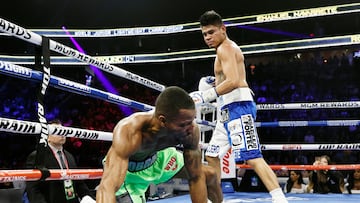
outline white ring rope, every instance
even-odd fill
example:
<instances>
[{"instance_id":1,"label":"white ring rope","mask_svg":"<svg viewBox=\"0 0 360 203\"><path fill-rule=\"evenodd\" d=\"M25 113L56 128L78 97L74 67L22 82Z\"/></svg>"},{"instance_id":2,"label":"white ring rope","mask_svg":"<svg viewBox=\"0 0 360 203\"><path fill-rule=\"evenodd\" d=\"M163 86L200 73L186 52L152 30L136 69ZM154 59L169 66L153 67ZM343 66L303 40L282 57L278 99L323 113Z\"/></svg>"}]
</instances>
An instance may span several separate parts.
<instances>
[{"instance_id":1,"label":"white ring rope","mask_svg":"<svg viewBox=\"0 0 360 203\"><path fill-rule=\"evenodd\" d=\"M108 132L91 130L87 130L78 128L66 127L62 126L60 127L52 125L49 125L49 134L62 135L62 136L93 140L112 141L112 132ZM29 135L38 135L41 131L41 127L40 123L27 121L24 121L0 117L0 131L7 132L22 134Z\"/></svg>"},{"instance_id":2,"label":"white ring rope","mask_svg":"<svg viewBox=\"0 0 360 203\"><path fill-rule=\"evenodd\" d=\"M78 83L54 76L51 76L50 82L53 86L62 87L67 91L72 90L72 92L78 93L97 98L117 104L125 105L145 111L151 110L155 107L148 105L125 98L111 93L106 92ZM307 103L298 103L276 104L257 104L257 109L260 110L286 110L284 109L293 110L309 109L346 108L360 108L360 101L345 101L343 102L329 102ZM29 68L24 67L0 60L0 72L13 77L18 77L27 80L31 79L39 81L42 76L40 71L36 71ZM202 105L208 109L216 107L210 103L207 103Z\"/></svg>"},{"instance_id":3,"label":"white ring rope","mask_svg":"<svg viewBox=\"0 0 360 203\"><path fill-rule=\"evenodd\" d=\"M77 83L67 80L53 76L51 75L50 84L51 85L64 90L97 98L105 100L113 103L125 105L145 111L153 109L152 106L130 100L126 98L109 93ZM350 126L359 125L360 121L358 120L331 120L327 121L289 121L267 122L257 122L255 123L257 127L281 127L304 126ZM9 75L14 76L20 77L24 79L29 79L40 80L42 73L31 69L0 61L0 73L4 73ZM357 103L353 103L345 102L343 106L341 102L340 105L317 105L317 107L331 106L346 107L344 106L354 107L358 105ZM198 119L195 121L200 124L214 127L216 123ZM315 106L313 103L308 106Z\"/></svg>"},{"instance_id":4,"label":"white ring rope","mask_svg":"<svg viewBox=\"0 0 360 203\"><path fill-rule=\"evenodd\" d=\"M342 14L358 12L360 11L359 7L360 3L355 3L351 4L347 4L312 8L294 10L271 13L229 18L223 19L227 27L231 27L241 25L255 24L267 22L276 22L280 21L291 20L314 17L337 15ZM130 36L153 35L177 33L195 31L199 30L199 22L192 22L194 23L179 24L175 25L157 26L144 27L126 28L104 29L88 30L70 29L68 30L71 35L75 37L111 37ZM67 33L60 29L34 29L33 31L38 34L50 37L67 37ZM7 35L5 34L0 34L1 35Z\"/></svg>"},{"instance_id":5,"label":"white ring rope","mask_svg":"<svg viewBox=\"0 0 360 203\"><path fill-rule=\"evenodd\" d=\"M165 86L125 70L110 64L106 63L86 54L81 53L78 51L50 39L49 46L50 50L54 51L63 55L74 58L78 60L97 67L104 71L109 73L135 82L156 90L161 91L165 90ZM40 46L42 42L42 36L39 35L31 31L5 20L0 17L0 31L5 32L11 35L20 39L31 43Z\"/></svg>"},{"instance_id":6,"label":"white ring rope","mask_svg":"<svg viewBox=\"0 0 360 203\"><path fill-rule=\"evenodd\" d=\"M286 151L293 150L360 150L360 143L353 143L351 144L262 144L261 147L262 150L282 150ZM71 137L82 139L94 140L105 141L112 141L112 133L110 132L87 130L78 128L68 127L61 126L61 127L49 125L49 134L62 135L62 136ZM31 135L38 135L41 131L41 127L40 123L27 121L24 121L0 117L0 131L20 134ZM201 143L199 144L202 149L206 149L209 143Z\"/></svg>"},{"instance_id":7,"label":"white ring rope","mask_svg":"<svg viewBox=\"0 0 360 203\"><path fill-rule=\"evenodd\" d=\"M360 34L355 34L351 35L337 36L308 39L295 40L247 45L243 45L239 46L245 55L260 53L278 52L282 51L310 49L315 48L325 48L360 44ZM186 51L172 52L149 54L118 55L106 56L92 57L102 63L115 64L145 63L152 63L165 62L189 60L208 58L212 58L216 56L212 49L201 49L199 50L190 50ZM89 63L86 61L82 62L74 58L54 56L55 57L51 57L51 64L66 65L83 65ZM34 61L33 57L25 56L16 56L0 55L0 60L11 62L18 64L33 64Z\"/></svg>"},{"instance_id":8,"label":"white ring rope","mask_svg":"<svg viewBox=\"0 0 360 203\"><path fill-rule=\"evenodd\" d=\"M148 111L154 109L154 107L143 103L131 100L127 98L123 97L107 92L102 91L91 87L68 80L54 76L50 76L49 84L52 86L66 91L88 96L106 101L117 104L124 105L143 111ZM27 80L31 79L37 81L41 81L43 72L42 74L40 71L35 71L29 68L24 67L9 63L0 61L0 73L2 73L10 76L17 77ZM200 124L214 127L216 124L203 120L197 119L196 122Z\"/></svg>"},{"instance_id":9,"label":"white ring rope","mask_svg":"<svg viewBox=\"0 0 360 203\"><path fill-rule=\"evenodd\" d=\"M255 122L255 125L258 127L296 127L315 126L356 126L360 125L360 120L323 120L321 121L286 121L266 122Z\"/></svg>"},{"instance_id":10,"label":"white ring rope","mask_svg":"<svg viewBox=\"0 0 360 203\"><path fill-rule=\"evenodd\" d=\"M360 101L346 101L342 102L326 102L306 103L297 103L277 104L257 104L257 109L260 110L290 110L313 109L325 109L332 108L330 109L341 108L360 108Z\"/></svg>"},{"instance_id":11,"label":"white ring rope","mask_svg":"<svg viewBox=\"0 0 360 203\"><path fill-rule=\"evenodd\" d=\"M264 150L280 150L284 151L301 150L360 150L360 143L347 143L343 144L267 144L261 145L261 149Z\"/></svg>"},{"instance_id":12,"label":"white ring rope","mask_svg":"<svg viewBox=\"0 0 360 203\"><path fill-rule=\"evenodd\" d=\"M75 94L85 95L93 98L97 98L102 100L117 104L124 105L143 111L148 111L153 109L155 107L120 96L94 88L78 83L65 79L51 75L50 78L49 84L54 87L70 92L77 93ZM27 80L34 80L40 82L42 78L42 72L33 70L32 69L20 66L6 62L0 61L0 73L8 75L14 77L16 77Z\"/></svg>"},{"instance_id":13,"label":"white ring rope","mask_svg":"<svg viewBox=\"0 0 360 203\"><path fill-rule=\"evenodd\" d=\"M154 107L119 96L93 88L89 87L85 85L74 82L53 76L51 76L50 85L64 90L97 98L114 103L128 106L139 109L143 111L147 111L153 109ZM289 121L267 122L257 122L255 123L257 127L284 127L307 126L355 126L360 124L360 120L329 120L327 121ZM43 73L31 69L0 61L0 73L4 73L11 76L15 76L20 77L24 79L33 79L38 81L42 78L41 75ZM214 127L216 123L198 119L195 121L199 124ZM354 105L348 105L351 106L356 106Z\"/></svg>"},{"instance_id":14,"label":"white ring rope","mask_svg":"<svg viewBox=\"0 0 360 203\"><path fill-rule=\"evenodd\" d=\"M340 164L336 165L269 165L272 170L353 170L360 169L360 164ZM253 167L249 165L241 164L236 164L237 169L238 168L253 169Z\"/></svg>"},{"instance_id":15,"label":"white ring rope","mask_svg":"<svg viewBox=\"0 0 360 203\"><path fill-rule=\"evenodd\" d=\"M281 151L325 151L330 150L328 151L337 150L352 150L356 151L360 150L360 143L355 143L335 144L329 144L326 143L322 144L260 144L261 150L270 151L274 150ZM209 144L207 143L201 143L200 141L200 145L199 143L201 149L206 150Z\"/></svg>"},{"instance_id":16,"label":"white ring rope","mask_svg":"<svg viewBox=\"0 0 360 203\"><path fill-rule=\"evenodd\" d=\"M342 102L315 102L305 103L307 102L301 103L284 103L266 104L262 103L256 105L258 111L259 110L299 110L320 109L334 109L355 108L360 108L360 101L344 101ZM211 112L212 108L216 108L216 103L206 103L201 105L202 109L204 109L204 111L208 111Z\"/></svg>"},{"instance_id":17,"label":"white ring rope","mask_svg":"<svg viewBox=\"0 0 360 203\"><path fill-rule=\"evenodd\" d=\"M311 150L317 151L328 150L353 150L357 151L360 150L360 143L355 143L335 144L329 144L325 143L323 144L262 144L260 145L261 149L262 150L271 151L269 150L286 151L297 151L302 150L300 151ZM206 150L209 145L209 143L201 143L200 141L200 145L199 143L201 149Z\"/></svg>"}]
</instances>

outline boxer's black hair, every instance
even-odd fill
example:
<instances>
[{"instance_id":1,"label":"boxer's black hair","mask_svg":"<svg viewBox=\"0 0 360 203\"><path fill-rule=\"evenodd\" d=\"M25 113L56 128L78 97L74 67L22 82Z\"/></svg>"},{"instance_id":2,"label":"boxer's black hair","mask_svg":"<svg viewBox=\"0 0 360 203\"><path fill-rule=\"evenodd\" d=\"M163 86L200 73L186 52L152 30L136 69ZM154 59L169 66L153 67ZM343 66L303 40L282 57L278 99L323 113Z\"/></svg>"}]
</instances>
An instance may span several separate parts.
<instances>
[{"instance_id":1,"label":"boxer's black hair","mask_svg":"<svg viewBox=\"0 0 360 203\"><path fill-rule=\"evenodd\" d=\"M167 87L164 91L160 93L156 100L155 107L155 114L156 116L160 115L164 115L166 117L170 119L176 117L181 109L195 109L195 105L193 100L186 91L179 87L175 86L170 86L172 87Z\"/></svg>"},{"instance_id":2,"label":"boxer's black hair","mask_svg":"<svg viewBox=\"0 0 360 203\"><path fill-rule=\"evenodd\" d=\"M200 16L200 25L203 26L214 25L219 26L223 24L222 18L218 13L213 10L209 10L211 11L206 11L205 13Z\"/></svg>"}]
</instances>

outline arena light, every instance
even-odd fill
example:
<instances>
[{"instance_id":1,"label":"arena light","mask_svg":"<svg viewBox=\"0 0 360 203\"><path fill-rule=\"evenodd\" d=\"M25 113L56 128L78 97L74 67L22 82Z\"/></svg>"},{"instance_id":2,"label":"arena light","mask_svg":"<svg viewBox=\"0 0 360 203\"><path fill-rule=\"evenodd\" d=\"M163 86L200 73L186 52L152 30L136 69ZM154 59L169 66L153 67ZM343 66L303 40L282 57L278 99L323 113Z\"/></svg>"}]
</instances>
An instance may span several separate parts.
<instances>
[{"instance_id":1,"label":"arena light","mask_svg":"<svg viewBox=\"0 0 360 203\"><path fill-rule=\"evenodd\" d=\"M298 33L288 32L280 30L276 30L272 29L264 28L257 27L245 25L239 25L236 27L248 30L252 30L261 32L265 32L267 33L281 35L288 36L296 38L309 38L312 36L310 35L300 34Z\"/></svg>"},{"instance_id":2,"label":"arena light","mask_svg":"<svg viewBox=\"0 0 360 203\"><path fill-rule=\"evenodd\" d=\"M105 89L109 92L114 94L119 95L119 93L117 90L106 77L98 68L92 65L89 65L89 66ZM68 36L71 41L79 52L86 54L86 53L82 47L80 45L72 36L67 30L65 26L62 26L62 28ZM127 116L132 114L133 112L130 107L119 106L122 112ZM85 79L88 80L88 78Z\"/></svg>"}]
</instances>

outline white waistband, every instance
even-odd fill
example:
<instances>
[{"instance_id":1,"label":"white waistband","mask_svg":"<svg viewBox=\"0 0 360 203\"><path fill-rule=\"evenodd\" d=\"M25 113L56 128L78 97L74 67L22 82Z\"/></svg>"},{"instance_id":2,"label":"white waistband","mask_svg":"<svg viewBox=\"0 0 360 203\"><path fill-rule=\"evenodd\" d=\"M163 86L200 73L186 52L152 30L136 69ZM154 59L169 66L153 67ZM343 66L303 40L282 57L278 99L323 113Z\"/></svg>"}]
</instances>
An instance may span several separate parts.
<instances>
[{"instance_id":1,"label":"white waistband","mask_svg":"<svg viewBox=\"0 0 360 203\"><path fill-rule=\"evenodd\" d=\"M221 106L229 104L234 102L243 101L253 101L252 91L247 87L241 87L236 89L235 89L228 93L220 96L219 98L218 96L217 102L218 106Z\"/></svg>"}]
</instances>

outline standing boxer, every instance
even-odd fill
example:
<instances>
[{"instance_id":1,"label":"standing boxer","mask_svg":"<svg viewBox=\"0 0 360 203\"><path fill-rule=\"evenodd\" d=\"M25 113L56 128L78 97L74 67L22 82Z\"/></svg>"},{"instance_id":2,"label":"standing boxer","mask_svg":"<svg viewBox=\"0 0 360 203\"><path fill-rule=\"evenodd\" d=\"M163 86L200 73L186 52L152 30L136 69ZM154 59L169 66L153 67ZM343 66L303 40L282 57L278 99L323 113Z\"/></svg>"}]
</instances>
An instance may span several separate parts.
<instances>
[{"instance_id":1,"label":"standing boxer","mask_svg":"<svg viewBox=\"0 0 360 203\"><path fill-rule=\"evenodd\" d=\"M214 11L206 11L200 18L200 24L203 37L205 42L210 48L214 48L216 52L216 56L214 66L215 82L215 86L207 90L194 92L190 94L196 103L203 102L210 102L217 99L217 107L219 112L216 127L206 152L206 159L210 165L216 169L219 181L221 176L220 163L220 159L231 147L237 161L245 161L252 166L270 192L274 203L288 203L280 187L276 176L272 170L263 158L255 126L256 106L246 80L244 57L242 52L236 43L228 38L225 26L220 15Z\"/></svg>"}]
</instances>

